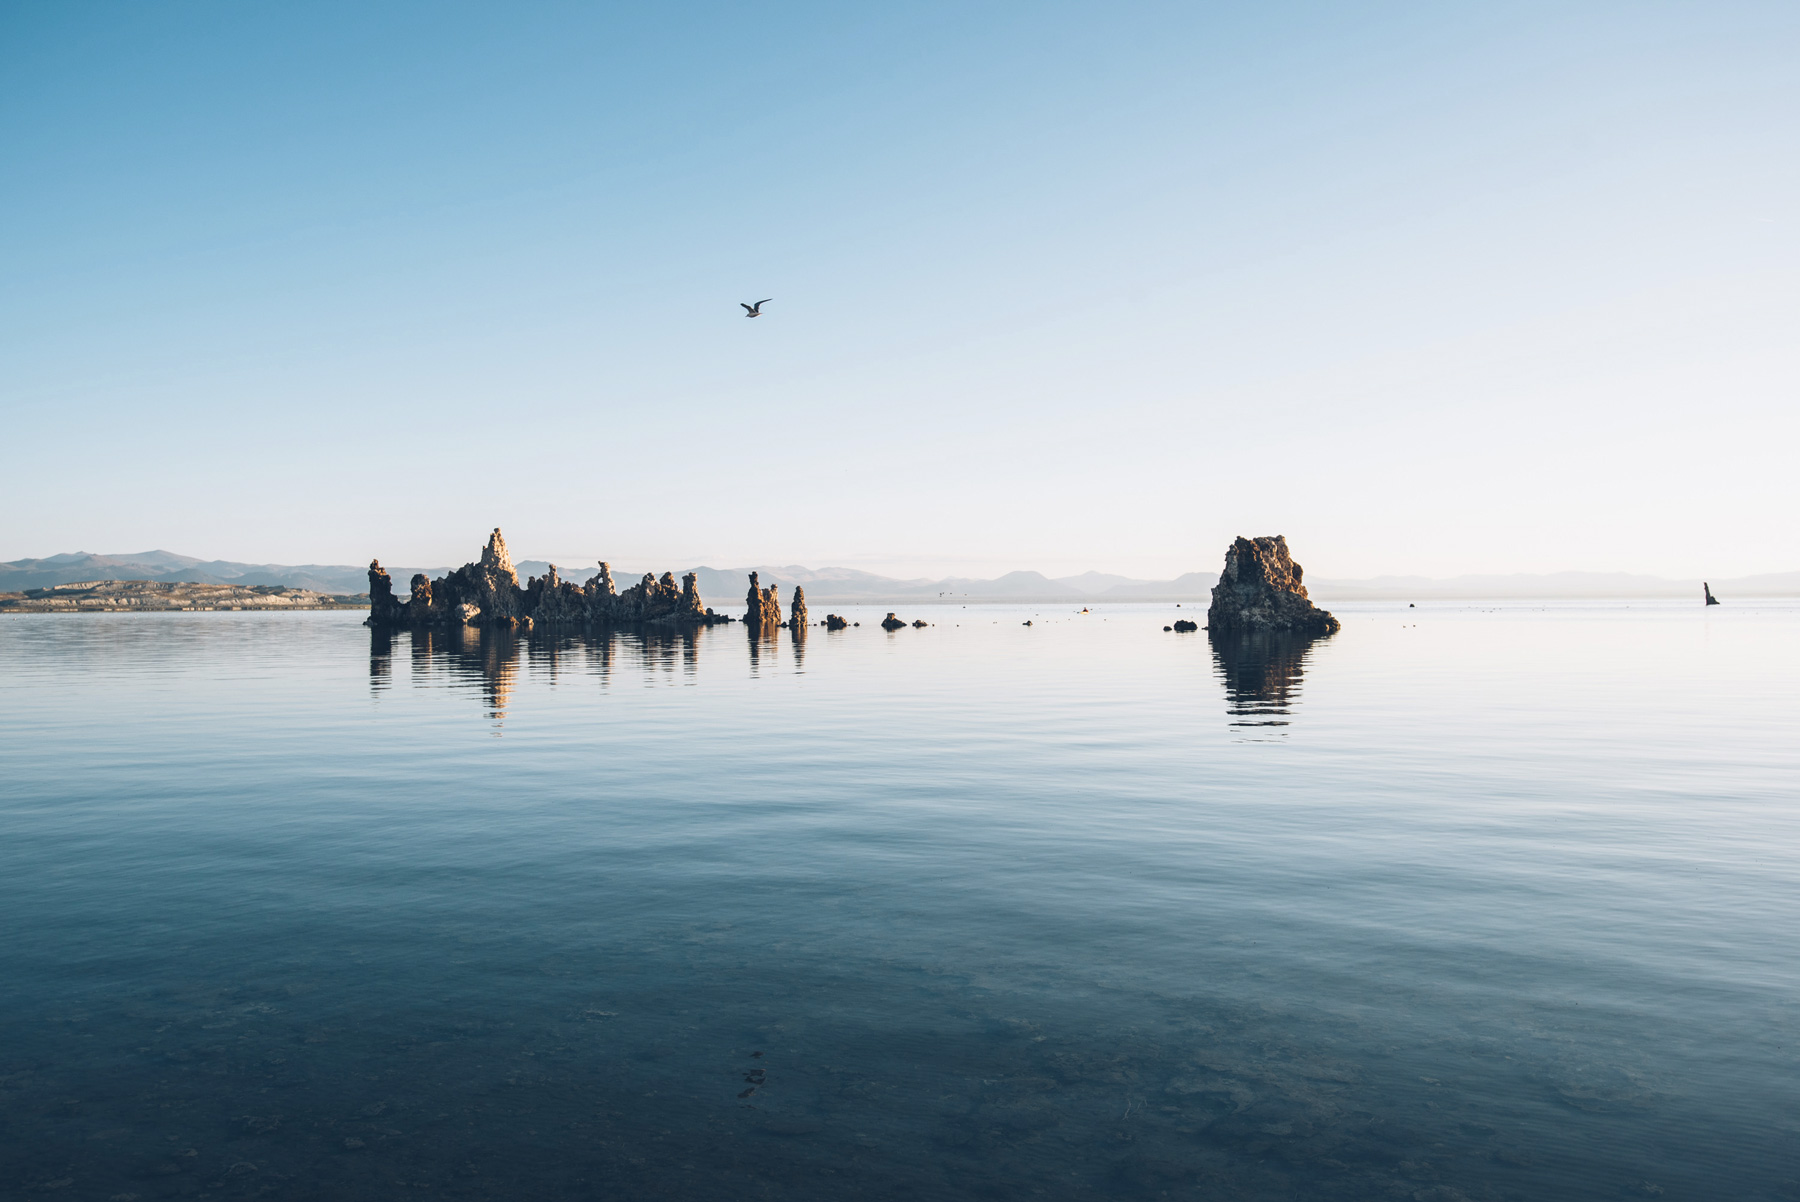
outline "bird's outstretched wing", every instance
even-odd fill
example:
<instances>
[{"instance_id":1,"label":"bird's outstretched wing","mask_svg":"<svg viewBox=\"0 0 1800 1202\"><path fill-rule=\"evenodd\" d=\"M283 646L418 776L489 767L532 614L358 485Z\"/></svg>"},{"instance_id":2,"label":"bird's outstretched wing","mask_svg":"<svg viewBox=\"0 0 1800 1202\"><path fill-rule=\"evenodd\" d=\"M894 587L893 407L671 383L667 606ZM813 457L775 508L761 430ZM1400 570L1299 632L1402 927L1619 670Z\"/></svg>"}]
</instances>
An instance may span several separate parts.
<instances>
[{"instance_id":1,"label":"bird's outstretched wing","mask_svg":"<svg viewBox=\"0 0 1800 1202\"><path fill-rule=\"evenodd\" d=\"M759 309L762 304L767 303L773 299L771 298L765 298L757 302L755 307Z\"/></svg>"},{"instance_id":2,"label":"bird's outstretched wing","mask_svg":"<svg viewBox=\"0 0 1800 1202\"><path fill-rule=\"evenodd\" d=\"M740 307L743 307L748 312L753 312L752 306L746 303L740 302Z\"/></svg>"}]
</instances>

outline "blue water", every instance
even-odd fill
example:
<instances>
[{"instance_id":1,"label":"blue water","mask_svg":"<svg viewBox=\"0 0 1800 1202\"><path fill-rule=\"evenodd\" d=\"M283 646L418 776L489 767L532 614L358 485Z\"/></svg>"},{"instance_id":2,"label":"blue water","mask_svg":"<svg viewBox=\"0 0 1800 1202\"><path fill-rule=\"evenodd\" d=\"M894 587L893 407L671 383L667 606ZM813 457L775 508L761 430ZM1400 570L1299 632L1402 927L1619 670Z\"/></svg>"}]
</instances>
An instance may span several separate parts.
<instances>
[{"instance_id":1,"label":"blue water","mask_svg":"<svg viewBox=\"0 0 1800 1202\"><path fill-rule=\"evenodd\" d=\"M378 639L353 614L25 615L0 622L0 1135L0 1196L28 1198L865 1198L1800 1199L1800 605L1731 605L1341 606L1337 637L1222 662L1204 635L1165 634L1171 606L921 608L932 627L887 635L873 625L757 646L735 625L676 638Z\"/></svg>"}]
</instances>

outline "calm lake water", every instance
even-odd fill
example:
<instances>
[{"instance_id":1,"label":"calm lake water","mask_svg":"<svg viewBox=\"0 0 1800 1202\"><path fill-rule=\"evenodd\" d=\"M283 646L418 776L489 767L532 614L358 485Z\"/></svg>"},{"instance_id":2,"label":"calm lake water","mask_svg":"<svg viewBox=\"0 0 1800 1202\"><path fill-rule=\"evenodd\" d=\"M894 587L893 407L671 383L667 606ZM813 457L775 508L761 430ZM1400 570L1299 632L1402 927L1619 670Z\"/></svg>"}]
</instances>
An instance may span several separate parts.
<instances>
[{"instance_id":1,"label":"calm lake water","mask_svg":"<svg viewBox=\"0 0 1800 1202\"><path fill-rule=\"evenodd\" d=\"M1800 1199L1800 604L1342 605L1343 632L1309 646L1223 646L1161 629L1193 606L921 608L929 629L862 627L755 645L739 625L682 637L372 638L357 613L29 616L0 619L0 1072L0 1196L88 1199L884 1198Z\"/></svg>"}]
</instances>

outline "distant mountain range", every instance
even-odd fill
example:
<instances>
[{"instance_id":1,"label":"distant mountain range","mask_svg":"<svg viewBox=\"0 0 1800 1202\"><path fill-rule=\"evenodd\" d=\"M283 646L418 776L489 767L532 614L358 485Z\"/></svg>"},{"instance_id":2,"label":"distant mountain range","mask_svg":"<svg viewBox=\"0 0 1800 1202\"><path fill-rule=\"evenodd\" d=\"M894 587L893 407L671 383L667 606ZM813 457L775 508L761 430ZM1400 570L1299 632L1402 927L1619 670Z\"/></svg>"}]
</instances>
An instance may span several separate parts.
<instances>
[{"instance_id":1,"label":"distant mountain range","mask_svg":"<svg viewBox=\"0 0 1800 1202\"><path fill-rule=\"evenodd\" d=\"M1069 601L1200 600L1208 598L1218 574L1195 571L1167 581L1142 580L1094 572L1057 578L1026 570L994 578L896 579L848 568L811 569L796 565L763 565L738 569L690 568L697 576L702 597L723 611L743 600L750 570L787 593L797 584L806 588L809 602L951 601L956 600ZM253 564L197 558L160 550L129 554L101 555L80 552L0 563L0 593L67 583L110 579L245 585L282 585L335 594L366 592L368 570L363 566ZM1393 575L1359 580L1314 579L1306 582L1315 599L1324 602L1375 599L1677 597L1698 595L1701 582L1617 573L1568 572L1551 574L1470 575L1441 579ZM1712 580L1713 591L1722 597L1800 596L1800 571ZM451 569L441 567L389 567L401 591L416 571L439 577ZM558 566L563 578L582 582L594 573L594 563ZM545 573L547 561L517 561L521 578ZM628 573L614 572L620 589L636 582Z\"/></svg>"}]
</instances>

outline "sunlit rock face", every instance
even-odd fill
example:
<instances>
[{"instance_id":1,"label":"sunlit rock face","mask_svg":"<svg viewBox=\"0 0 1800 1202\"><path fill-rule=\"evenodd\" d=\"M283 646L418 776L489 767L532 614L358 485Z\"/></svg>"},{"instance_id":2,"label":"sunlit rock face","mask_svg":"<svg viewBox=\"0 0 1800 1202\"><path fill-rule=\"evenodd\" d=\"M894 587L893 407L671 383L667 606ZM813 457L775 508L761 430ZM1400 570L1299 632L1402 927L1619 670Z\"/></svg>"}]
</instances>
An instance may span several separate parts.
<instances>
[{"instance_id":1,"label":"sunlit rock face","mask_svg":"<svg viewBox=\"0 0 1800 1202\"><path fill-rule=\"evenodd\" d=\"M555 565L521 588L501 531L496 527L479 559L433 582L422 575L413 577L410 601L394 598L390 579L378 562L371 562L371 627L423 629L464 625L528 628L536 624L634 624L709 625L731 619L707 612L698 592L696 575L689 573L678 586L672 574L646 575L640 583L621 593L616 590L608 564L599 562L599 572L582 586L562 579Z\"/></svg>"},{"instance_id":2,"label":"sunlit rock face","mask_svg":"<svg viewBox=\"0 0 1800 1202\"><path fill-rule=\"evenodd\" d=\"M525 616L517 574L500 530L495 527L479 561L470 568L466 567L474 593L469 599L481 608L484 618L491 622L509 622Z\"/></svg>"},{"instance_id":3,"label":"sunlit rock face","mask_svg":"<svg viewBox=\"0 0 1800 1202\"><path fill-rule=\"evenodd\" d=\"M535 577L528 582L526 599L527 609L535 622L581 622L590 619L592 611L589 595L581 587L561 580L555 564L550 564L544 577Z\"/></svg>"},{"instance_id":4,"label":"sunlit rock face","mask_svg":"<svg viewBox=\"0 0 1800 1202\"><path fill-rule=\"evenodd\" d=\"M1207 628L1216 634L1239 632L1290 632L1320 635L1335 633L1341 625L1333 615L1311 604L1302 582L1303 568L1292 560L1284 536L1269 536L1250 539L1239 537L1228 550L1219 584L1213 588Z\"/></svg>"},{"instance_id":5,"label":"sunlit rock face","mask_svg":"<svg viewBox=\"0 0 1800 1202\"><path fill-rule=\"evenodd\" d=\"M803 588L796 585L790 608L790 621L792 629L796 631L802 631L808 624L808 615Z\"/></svg>"},{"instance_id":6,"label":"sunlit rock face","mask_svg":"<svg viewBox=\"0 0 1800 1202\"><path fill-rule=\"evenodd\" d=\"M495 528L478 562L468 564L434 582L414 579L411 600L400 605L399 612L371 610L370 626L503 625L529 624L529 608L500 529ZM371 588L376 579L371 567Z\"/></svg>"}]
</instances>

